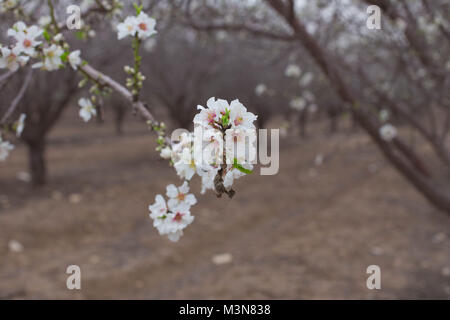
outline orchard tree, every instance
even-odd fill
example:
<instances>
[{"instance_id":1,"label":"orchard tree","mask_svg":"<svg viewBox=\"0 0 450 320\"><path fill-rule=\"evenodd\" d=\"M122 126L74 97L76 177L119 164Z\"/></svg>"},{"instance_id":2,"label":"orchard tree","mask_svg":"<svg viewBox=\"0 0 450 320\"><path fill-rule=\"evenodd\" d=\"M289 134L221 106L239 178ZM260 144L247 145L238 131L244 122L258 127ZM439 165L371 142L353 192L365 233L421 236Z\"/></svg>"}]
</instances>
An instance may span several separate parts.
<instances>
[{"instance_id":1,"label":"orchard tree","mask_svg":"<svg viewBox=\"0 0 450 320\"><path fill-rule=\"evenodd\" d=\"M450 152L449 133L450 129L449 68L448 57L450 53L448 3L444 1L406 1L372 0L343 2L279 0L243 1L239 2L180 0L184 5L186 24L198 30L244 32L269 39L298 44L318 66L330 89L334 90L346 111L350 113L355 122L366 132L393 166L432 204L443 211L450 213L450 185L448 178L450 167ZM383 13L383 28L372 30L366 27L368 5L378 5ZM407 138L384 112L380 116L380 109L384 109L400 123L419 137L422 144L428 146L419 150L409 143ZM335 24L337 15L340 22L338 34L324 42L322 31ZM423 153L425 149L432 150L433 154ZM308 20L313 11L316 18Z\"/></svg>"}]
</instances>

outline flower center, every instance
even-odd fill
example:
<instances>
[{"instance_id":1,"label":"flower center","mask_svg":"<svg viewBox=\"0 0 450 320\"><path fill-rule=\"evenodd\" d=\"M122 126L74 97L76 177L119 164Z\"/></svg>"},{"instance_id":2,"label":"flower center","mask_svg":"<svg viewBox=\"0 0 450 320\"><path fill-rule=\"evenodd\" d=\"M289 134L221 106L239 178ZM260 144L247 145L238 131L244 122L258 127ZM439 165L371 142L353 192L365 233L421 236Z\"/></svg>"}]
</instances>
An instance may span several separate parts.
<instances>
[{"instance_id":1,"label":"flower center","mask_svg":"<svg viewBox=\"0 0 450 320\"><path fill-rule=\"evenodd\" d=\"M209 124L214 123L216 115L214 112L210 112L208 115L207 120Z\"/></svg>"},{"instance_id":2,"label":"flower center","mask_svg":"<svg viewBox=\"0 0 450 320\"><path fill-rule=\"evenodd\" d=\"M12 63L16 60L17 56L13 53L11 53L8 58L8 62L11 63Z\"/></svg>"},{"instance_id":3,"label":"flower center","mask_svg":"<svg viewBox=\"0 0 450 320\"><path fill-rule=\"evenodd\" d=\"M173 217L173 221L180 222L181 222L182 218L183 218L183 214L182 214L178 212L177 212L174 218Z\"/></svg>"},{"instance_id":4,"label":"flower center","mask_svg":"<svg viewBox=\"0 0 450 320\"><path fill-rule=\"evenodd\" d=\"M234 123L236 126L241 124L243 122L243 118L241 117L237 117L234 122Z\"/></svg>"},{"instance_id":5,"label":"flower center","mask_svg":"<svg viewBox=\"0 0 450 320\"><path fill-rule=\"evenodd\" d=\"M179 193L177 197L179 201L184 201L185 199L185 194L183 193Z\"/></svg>"},{"instance_id":6,"label":"flower center","mask_svg":"<svg viewBox=\"0 0 450 320\"><path fill-rule=\"evenodd\" d=\"M147 29L147 25L144 23L140 23L139 26L140 29L144 31L148 30Z\"/></svg>"},{"instance_id":7,"label":"flower center","mask_svg":"<svg viewBox=\"0 0 450 320\"><path fill-rule=\"evenodd\" d=\"M32 44L30 40L29 39L25 39L23 43L24 46L27 47L31 47Z\"/></svg>"}]
</instances>

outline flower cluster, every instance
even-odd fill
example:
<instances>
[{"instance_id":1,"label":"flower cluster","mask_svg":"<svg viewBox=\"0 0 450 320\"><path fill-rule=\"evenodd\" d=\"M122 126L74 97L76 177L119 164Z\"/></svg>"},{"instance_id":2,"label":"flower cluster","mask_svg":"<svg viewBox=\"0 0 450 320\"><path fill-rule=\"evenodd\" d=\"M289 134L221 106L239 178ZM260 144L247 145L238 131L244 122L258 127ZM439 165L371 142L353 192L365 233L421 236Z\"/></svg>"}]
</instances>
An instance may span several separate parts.
<instances>
[{"instance_id":1,"label":"flower cluster","mask_svg":"<svg viewBox=\"0 0 450 320\"><path fill-rule=\"evenodd\" d=\"M150 213L150 217L153 221L153 225L158 230L160 235L167 235L171 241L178 241L183 234L183 230L190 224L193 222L194 218L190 212L190 207L196 203L197 201L193 194L188 194L189 190L188 182L184 182L179 188L172 184L167 187L166 194L169 199L167 203L162 195L158 194L155 198L155 203L149 206Z\"/></svg>"},{"instance_id":2,"label":"flower cluster","mask_svg":"<svg viewBox=\"0 0 450 320\"><path fill-rule=\"evenodd\" d=\"M51 71L57 70L62 67L67 63L76 70L81 63L80 52L79 50L70 53L66 45L61 45L63 38L62 34L58 34L51 38L48 33L37 25L27 26L24 22L20 21L14 24L12 28L8 29L7 36L15 38L15 43L13 47L0 47L0 68L6 68L13 72L26 65L31 58L41 60L31 66L34 68L40 68L44 70ZM43 37L47 40L45 45L39 38Z\"/></svg>"},{"instance_id":3,"label":"flower cluster","mask_svg":"<svg viewBox=\"0 0 450 320\"><path fill-rule=\"evenodd\" d=\"M185 180L184 189L179 188L183 198L187 191L187 183L197 174L201 179L202 184L201 191L202 195L207 190L213 190L219 198L224 193L231 197L235 194L231 187L235 180L252 172L254 162L256 158L256 132L254 122L258 117L247 110L245 106L237 100L230 102L212 97L207 102L207 107L198 106L199 113L193 119L195 128L193 132L183 132L176 141L168 145L158 147L161 157L171 161L179 177ZM158 218L161 214L154 213L161 210L163 216L167 215L167 208L161 196L157 196L156 202L150 208L155 227L163 234L170 234L169 238L178 240L180 234L172 232L172 228L167 229L167 224ZM169 209L176 206L178 210L186 215L186 220L181 220L180 228L184 228L192 221L186 211L178 208L179 204L169 199ZM174 188L169 185L167 195L171 199L176 198ZM191 206L194 202L187 197L185 201L190 201ZM172 209L172 220L175 213ZM169 225L173 227L173 221Z\"/></svg>"},{"instance_id":4,"label":"flower cluster","mask_svg":"<svg viewBox=\"0 0 450 320\"><path fill-rule=\"evenodd\" d=\"M128 36L137 37L142 40L146 39L157 33L155 29L156 24L156 20L150 17L144 12L140 12L137 16L129 16L121 23L117 27L118 35L118 39L120 40Z\"/></svg>"}]
</instances>

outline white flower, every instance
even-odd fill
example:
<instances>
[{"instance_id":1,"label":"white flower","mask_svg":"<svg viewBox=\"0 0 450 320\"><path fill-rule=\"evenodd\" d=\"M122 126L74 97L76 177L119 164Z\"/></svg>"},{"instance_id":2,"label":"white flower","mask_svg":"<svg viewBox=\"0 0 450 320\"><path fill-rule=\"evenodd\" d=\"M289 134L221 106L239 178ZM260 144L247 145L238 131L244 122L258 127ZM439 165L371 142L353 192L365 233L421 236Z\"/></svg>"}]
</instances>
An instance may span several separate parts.
<instances>
[{"instance_id":1,"label":"white flower","mask_svg":"<svg viewBox=\"0 0 450 320\"><path fill-rule=\"evenodd\" d=\"M202 185L201 194L203 194L208 190L215 190L214 181L215 178L220 168L218 167L202 167L204 168L199 168L197 172L198 174L201 178Z\"/></svg>"},{"instance_id":2,"label":"white flower","mask_svg":"<svg viewBox=\"0 0 450 320\"><path fill-rule=\"evenodd\" d=\"M20 137L24 129L25 121L26 118L26 114L21 114L19 118L16 130L16 136L19 137Z\"/></svg>"},{"instance_id":3,"label":"white flower","mask_svg":"<svg viewBox=\"0 0 450 320\"><path fill-rule=\"evenodd\" d=\"M216 129L203 129L203 127L197 127L194 132L194 135L196 140L194 144L194 161L197 166L211 165L215 165L223 163L223 136L222 132Z\"/></svg>"},{"instance_id":4,"label":"white flower","mask_svg":"<svg viewBox=\"0 0 450 320\"><path fill-rule=\"evenodd\" d=\"M314 78L313 74L309 72L308 72L300 79L299 84L301 87L305 87L309 85Z\"/></svg>"},{"instance_id":5,"label":"white flower","mask_svg":"<svg viewBox=\"0 0 450 320\"><path fill-rule=\"evenodd\" d=\"M183 229L193 222L194 218L190 213L189 207L186 203L177 205L172 207L170 212L167 208L164 198L160 195L155 196L155 203L149 206L149 210L151 211L150 218L153 219L153 225L158 231L160 235L167 235L170 241L178 241L183 234Z\"/></svg>"},{"instance_id":6,"label":"white flower","mask_svg":"<svg viewBox=\"0 0 450 320\"><path fill-rule=\"evenodd\" d=\"M194 205L197 201L194 195L192 194L188 194L189 190L189 186L187 182L185 181L179 188L175 187L175 185L171 184L167 186L166 190L166 194L169 198L168 205L171 210L175 207L179 206L180 205L186 205L190 207L190 206Z\"/></svg>"},{"instance_id":7,"label":"white flower","mask_svg":"<svg viewBox=\"0 0 450 320\"><path fill-rule=\"evenodd\" d=\"M379 130L380 136L381 136L383 140L388 141L388 142L393 140L397 135L397 130L393 125L389 124L384 124Z\"/></svg>"},{"instance_id":8,"label":"white flower","mask_svg":"<svg viewBox=\"0 0 450 320\"><path fill-rule=\"evenodd\" d=\"M43 49L44 57L45 55L43 67L48 71L50 71L57 70L62 64L61 56L65 53L64 52L63 48L54 44L52 46Z\"/></svg>"},{"instance_id":9,"label":"white flower","mask_svg":"<svg viewBox=\"0 0 450 320\"><path fill-rule=\"evenodd\" d=\"M135 36L135 35L137 31L137 23L136 17L130 16L128 17L127 17L123 23L121 23L117 26L118 34L118 39L120 40L128 36Z\"/></svg>"},{"instance_id":10,"label":"white flower","mask_svg":"<svg viewBox=\"0 0 450 320\"><path fill-rule=\"evenodd\" d=\"M165 147L161 150L160 155L163 159L171 159L172 155L172 150L169 146Z\"/></svg>"},{"instance_id":11,"label":"white flower","mask_svg":"<svg viewBox=\"0 0 450 320\"><path fill-rule=\"evenodd\" d=\"M239 164L250 163L254 163L256 160L256 129L231 128L231 129L226 130L225 134L226 156L227 164L233 164L235 158Z\"/></svg>"},{"instance_id":12,"label":"white flower","mask_svg":"<svg viewBox=\"0 0 450 320\"><path fill-rule=\"evenodd\" d=\"M3 12L12 9L16 7L18 3L18 0L4 0L0 1L0 12Z\"/></svg>"},{"instance_id":13,"label":"white flower","mask_svg":"<svg viewBox=\"0 0 450 320\"><path fill-rule=\"evenodd\" d=\"M153 225L154 227L159 229L163 226L165 217L166 217L168 212L166 204L164 198L160 195L158 194L155 198L155 202L154 204L149 206L149 210L151 211L150 217L154 220Z\"/></svg>"},{"instance_id":14,"label":"white flower","mask_svg":"<svg viewBox=\"0 0 450 320\"><path fill-rule=\"evenodd\" d=\"M220 99L216 101L214 97L211 97L207 102L207 109L199 105L197 107L198 110L202 110L194 118L193 122L204 127L210 126L215 127L216 123L220 121L222 117L229 108L228 102L226 100Z\"/></svg>"},{"instance_id":15,"label":"white flower","mask_svg":"<svg viewBox=\"0 0 450 320\"><path fill-rule=\"evenodd\" d=\"M39 18L38 23L41 27L45 27L51 23L51 17L49 16L43 16Z\"/></svg>"},{"instance_id":16,"label":"white flower","mask_svg":"<svg viewBox=\"0 0 450 320\"><path fill-rule=\"evenodd\" d=\"M289 64L285 70L285 76L288 77L300 77L301 73L301 70L299 66L294 64Z\"/></svg>"},{"instance_id":17,"label":"white flower","mask_svg":"<svg viewBox=\"0 0 450 320\"><path fill-rule=\"evenodd\" d=\"M86 122L88 122L91 118L92 116L96 116L97 113L95 108L92 103L91 100L85 98L81 98L78 103L81 108L79 112L79 116Z\"/></svg>"},{"instance_id":18,"label":"white flower","mask_svg":"<svg viewBox=\"0 0 450 320\"><path fill-rule=\"evenodd\" d=\"M267 86L264 84L258 84L255 89L255 94L258 96L262 96L267 90Z\"/></svg>"},{"instance_id":19,"label":"white flower","mask_svg":"<svg viewBox=\"0 0 450 320\"><path fill-rule=\"evenodd\" d=\"M252 113L247 111L246 107L236 99L230 103L230 121L231 125L235 128L254 129L255 127L253 123L258 117Z\"/></svg>"},{"instance_id":20,"label":"white flower","mask_svg":"<svg viewBox=\"0 0 450 320\"><path fill-rule=\"evenodd\" d=\"M140 39L144 39L148 38L154 34L158 33L155 29L156 24L156 20L150 17L146 14L142 12L139 15L136 19L136 27L138 36Z\"/></svg>"},{"instance_id":21,"label":"white flower","mask_svg":"<svg viewBox=\"0 0 450 320\"><path fill-rule=\"evenodd\" d=\"M55 42L59 42L64 39L64 38L63 34L60 33L56 34L53 38L53 39Z\"/></svg>"},{"instance_id":22,"label":"white flower","mask_svg":"<svg viewBox=\"0 0 450 320\"><path fill-rule=\"evenodd\" d=\"M3 47L1 48L0 49L1 54L0 61L0 69L2 68L6 68L13 72L17 71L18 70L20 66L24 66L27 62L29 59L29 57L21 56L19 51L15 48L11 50L9 48Z\"/></svg>"},{"instance_id":23,"label":"white flower","mask_svg":"<svg viewBox=\"0 0 450 320\"><path fill-rule=\"evenodd\" d=\"M21 21L17 21L13 26L13 27L7 30L7 35L11 37L17 38L18 35L22 33L26 33L27 31L27 27L25 23Z\"/></svg>"},{"instance_id":24,"label":"white flower","mask_svg":"<svg viewBox=\"0 0 450 320\"><path fill-rule=\"evenodd\" d=\"M306 106L306 102L303 98L299 97L295 97L297 98L293 98L290 102L290 107L295 110L300 111L304 110L304 109Z\"/></svg>"},{"instance_id":25,"label":"white flower","mask_svg":"<svg viewBox=\"0 0 450 320\"><path fill-rule=\"evenodd\" d=\"M190 148L183 148L180 154L179 155L179 160L173 164L176 171L178 176L179 176L183 179L188 180L192 179L192 178L196 172L196 165L193 157L192 156L192 149Z\"/></svg>"},{"instance_id":26,"label":"white flower","mask_svg":"<svg viewBox=\"0 0 450 320\"><path fill-rule=\"evenodd\" d=\"M76 50L76 51L71 52L68 57L68 61L73 69L76 70L81 63L82 61L80 57L81 52L80 50Z\"/></svg>"},{"instance_id":27,"label":"white flower","mask_svg":"<svg viewBox=\"0 0 450 320\"><path fill-rule=\"evenodd\" d=\"M223 184L225 188L229 189L232 185L234 182L234 180L238 179L241 177L246 175L246 173L242 172L239 170L230 166L229 166L225 175ZM245 169L249 170L253 170L253 165L249 164L242 164L241 166Z\"/></svg>"},{"instance_id":28,"label":"white flower","mask_svg":"<svg viewBox=\"0 0 450 320\"><path fill-rule=\"evenodd\" d=\"M5 161L8 156L10 151L14 149L14 147L10 142L1 140L3 139L1 137L0 135L0 161Z\"/></svg>"},{"instance_id":29,"label":"white flower","mask_svg":"<svg viewBox=\"0 0 450 320\"><path fill-rule=\"evenodd\" d=\"M17 32L15 38L17 42L15 46L18 52L23 53L32 57L35 55L36 50L35 48L43 42L37 41L36 38L43 34L43 30L36 26L32 26L24 31L26 32Z\"/></svg>"}]
</instances>

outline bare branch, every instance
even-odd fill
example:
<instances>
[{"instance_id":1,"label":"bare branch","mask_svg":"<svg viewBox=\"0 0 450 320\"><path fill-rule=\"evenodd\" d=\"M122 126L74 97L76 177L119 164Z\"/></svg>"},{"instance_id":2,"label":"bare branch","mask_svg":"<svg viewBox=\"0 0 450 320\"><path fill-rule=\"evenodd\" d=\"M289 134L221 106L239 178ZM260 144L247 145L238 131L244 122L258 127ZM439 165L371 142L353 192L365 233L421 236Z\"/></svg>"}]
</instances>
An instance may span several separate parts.
<instances>
[{"instance_id":1,"label":"bare branch","mask_svg":"<svg viewBox=\"0 0 450 320\"><path fill-rule=\"evenodd\" d=\"M14 112L24 95L27 89L32 78L32 73L33 73L32 69L30 69L21 88L19 92L12 102L10 106L5 113L2 118L0 122L0 124L5 124L8 119L13 112Z\"/></svg>"}]
</instances>

